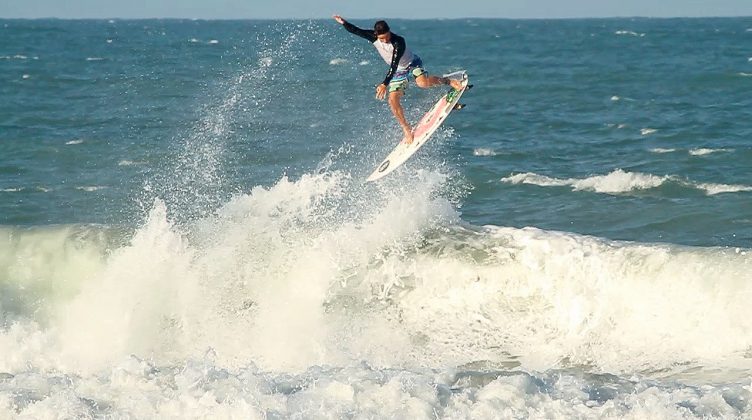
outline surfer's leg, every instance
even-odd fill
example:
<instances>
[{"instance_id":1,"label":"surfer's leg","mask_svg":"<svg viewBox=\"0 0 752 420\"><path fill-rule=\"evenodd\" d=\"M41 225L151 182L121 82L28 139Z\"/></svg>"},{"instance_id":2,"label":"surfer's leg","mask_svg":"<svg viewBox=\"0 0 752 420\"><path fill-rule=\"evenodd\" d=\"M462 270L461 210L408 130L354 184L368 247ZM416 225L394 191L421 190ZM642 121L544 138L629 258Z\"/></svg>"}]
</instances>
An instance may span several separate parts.
<instances>
[{"instance_id":1,"label":"surfer's leg","mask_svg":"<svg viewBox=\"0 0 752 420\"><path fill-rule=\"evenodd\" d=\"M412 128L408 123L404 115L404 112L400 101L402 96L404 94L402 90L394 90L389 93L388 101L391 109L395 117L402 128L404 133L406 143L410 144L413 140Z\"/></svg>"},{"instance_id":2,"label":"surfer's leg","mask_svg":"<svg viewBox=\"0 0 752 420\"><path fill-rule=\"evenodd\" d=\"M453 88L457 90L462 90L462 83L458 80L441 77L430 75L423 73L416 77L416 83L419 87L424 88L428 88L439 85L449 85Z\"/></svg>"},{"instance_id":3,"label":"surfer's leg","mask_svg":"<svg viewBox=\"0 0 752 420\"><path fill-rule=\"evenodd\" d=\"M417 56L411 63L409 69L410 74L415 78L417 85L421 88L428 88L439 85L448 85L457 90L462 90L462 83L456 80L443 77L429 75L423 66L422 60Z\"/></svg>"}]
</instances>

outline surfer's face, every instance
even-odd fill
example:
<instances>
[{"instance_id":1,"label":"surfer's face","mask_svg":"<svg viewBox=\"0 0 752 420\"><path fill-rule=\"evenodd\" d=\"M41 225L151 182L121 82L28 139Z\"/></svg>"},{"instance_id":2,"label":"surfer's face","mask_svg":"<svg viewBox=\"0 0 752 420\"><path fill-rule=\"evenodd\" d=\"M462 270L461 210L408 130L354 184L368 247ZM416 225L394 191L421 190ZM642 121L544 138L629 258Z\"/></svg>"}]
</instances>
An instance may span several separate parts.
<instances>
[{"instance_id":1,"label":"surfer's face","mask_svg":"<svg viewBox=\"0 0 752 420\"><path fill-rule=\"evenodd\" d=\"M389 32L383 34L377 35L377 38L380 42L387 43L390 41L391 33Z\"/></svg>"}]
</instances>

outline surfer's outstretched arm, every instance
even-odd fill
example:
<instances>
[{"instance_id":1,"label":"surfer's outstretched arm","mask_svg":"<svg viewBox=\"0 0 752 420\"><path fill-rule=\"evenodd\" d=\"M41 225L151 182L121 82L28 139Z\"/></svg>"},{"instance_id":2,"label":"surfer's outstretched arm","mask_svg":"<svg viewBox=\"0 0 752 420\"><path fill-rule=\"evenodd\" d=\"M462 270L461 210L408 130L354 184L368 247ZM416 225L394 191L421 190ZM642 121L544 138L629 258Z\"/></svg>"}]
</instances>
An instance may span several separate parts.
<instances>
[{"instance_id":1,"label":"surfer's outstretched arm","mask_svg":"<svg viewBox=\"0 0 752 420\"><path fill-rule=\"evenodd\" d=\"M339 23L344 26L347 31L365 39L372 43L376 41L377 37L373 30L366 30L358 27L348 22L339 15L334 15L333 18Z\"/></svg>"},{"instance_id":2,"label":"surfer's outstretched arm","mask_svg":"<svg viewBox=\"0 0 752 420\"><path fill-rule=\"evenodd\" d=\"M372 43L378 39L372 30L366 30L358 27L344 20L343 26L347 31L365 39Z\"/></svg>"}]
</instances>

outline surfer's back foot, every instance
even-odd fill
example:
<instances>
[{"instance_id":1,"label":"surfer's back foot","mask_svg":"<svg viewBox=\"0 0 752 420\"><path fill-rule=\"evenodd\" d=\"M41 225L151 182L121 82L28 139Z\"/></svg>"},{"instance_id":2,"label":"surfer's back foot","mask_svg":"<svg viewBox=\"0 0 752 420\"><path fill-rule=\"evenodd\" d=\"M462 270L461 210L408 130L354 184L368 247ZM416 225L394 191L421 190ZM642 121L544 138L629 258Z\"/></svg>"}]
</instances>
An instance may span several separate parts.
<instances>
[{"instance_id":1,"label":"surfer's back foot","mask_svg":"<svg viewBox=\"0 0 752 420\"><path fill-rule=\"evenodd\" d=\"M412 130L410 127L403 127L404 137L403 142L407 144L411 144L413 142L414 138Z\"/></svg>"},{"instance_id":2,"label":"surfer's back foot","mask_svg":"<svg viewBox=\"0 0 752 420\"><path fill-rule=\"evenodd\" d=\"M462 87L462 82L459 80L453 79L449 79L450 86L456 90L462 90L463 86Z\"/></svg>"}]
</instances>

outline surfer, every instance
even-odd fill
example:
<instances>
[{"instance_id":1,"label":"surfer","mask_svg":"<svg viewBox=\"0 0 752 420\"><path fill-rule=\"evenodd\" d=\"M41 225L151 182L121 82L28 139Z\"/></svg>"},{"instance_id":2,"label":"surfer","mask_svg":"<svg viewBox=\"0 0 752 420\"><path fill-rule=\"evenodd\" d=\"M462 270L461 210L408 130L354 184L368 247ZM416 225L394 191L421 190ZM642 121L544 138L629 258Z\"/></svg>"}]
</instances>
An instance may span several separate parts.
<instances>
[{"instance_id":1,"label":"surfer","mask_svg":"<svg viewBox=\"0 0 752 420\"><path fill-rule=\"evenodd\" d=\"M348 22L339 15L332 16L336 22L344 26L346 30L367 40L373 44L383 59L390 67L382 83L376 87L376 99L383 100L388 94L388 102L393 113L403 130L406 143L410 144L413 140L412 128L406 119L400 101L408 84L408 76L412 75L415 79L417 86L423 88L427 88L439 85L449 85L458 90L462 89L461 81L436 76L428 75L419 56L408 49L404 38L390 31L388 24L382 20L375 22L373 31L360 28Z\"/></svg>"}]
</instances>

